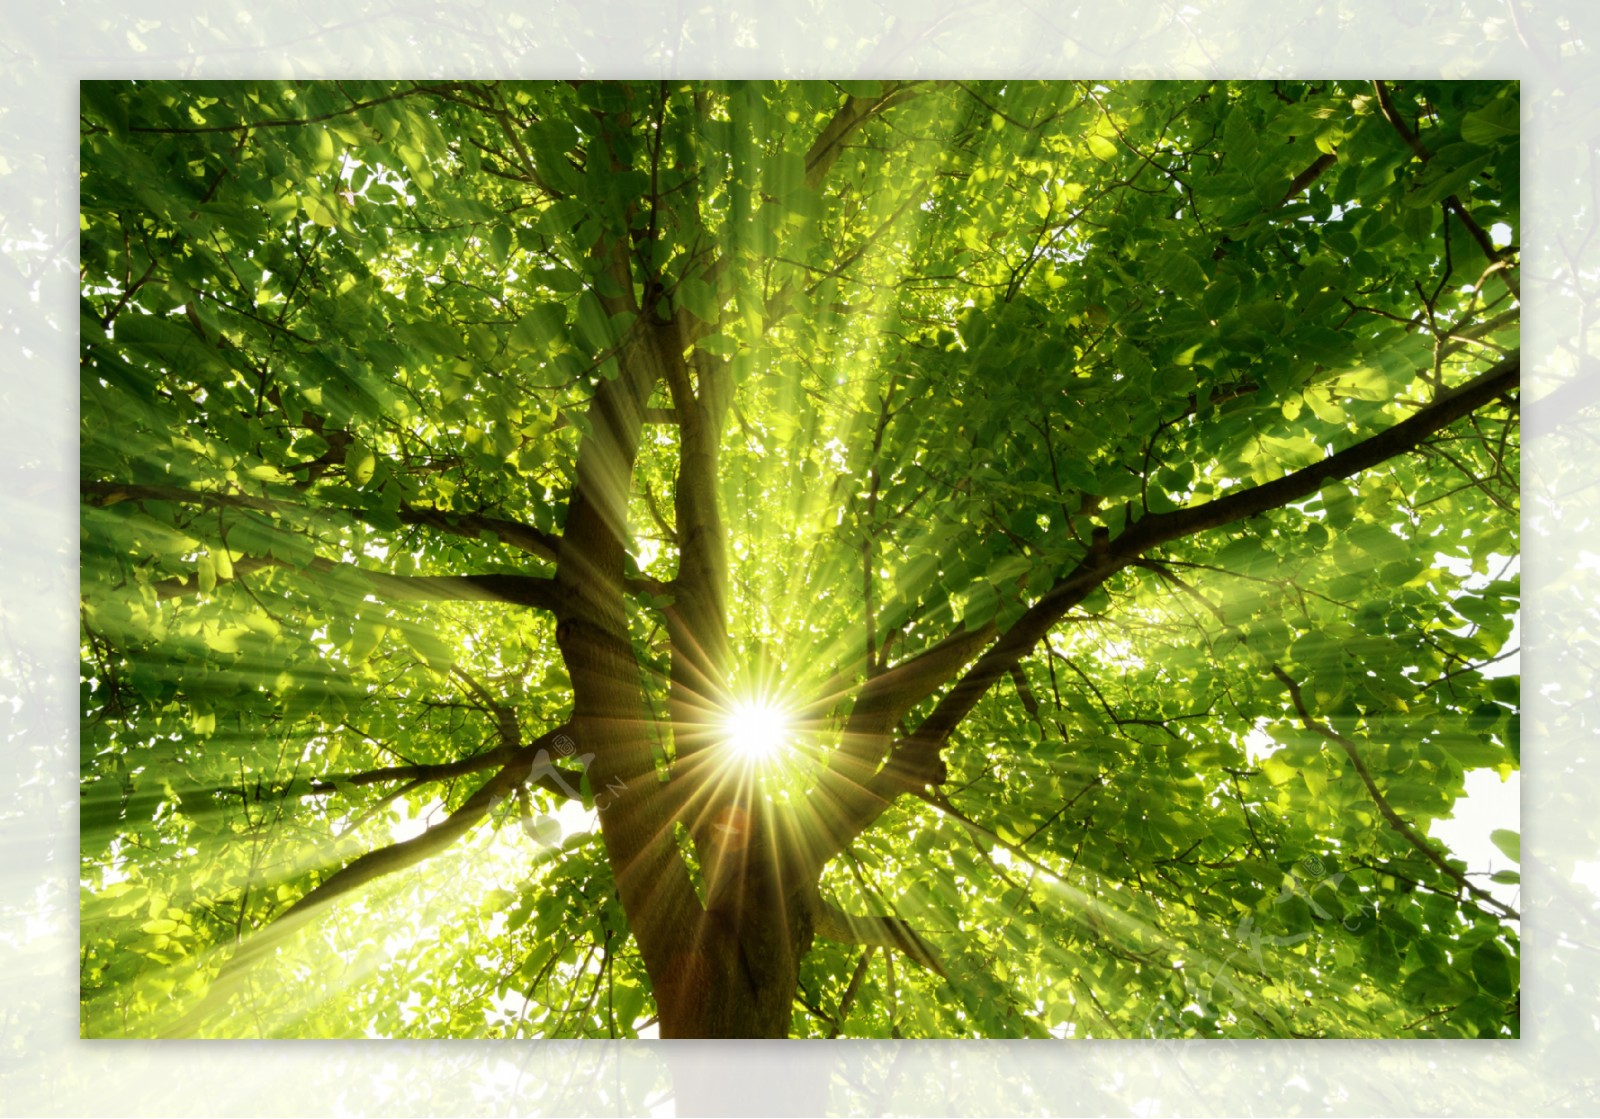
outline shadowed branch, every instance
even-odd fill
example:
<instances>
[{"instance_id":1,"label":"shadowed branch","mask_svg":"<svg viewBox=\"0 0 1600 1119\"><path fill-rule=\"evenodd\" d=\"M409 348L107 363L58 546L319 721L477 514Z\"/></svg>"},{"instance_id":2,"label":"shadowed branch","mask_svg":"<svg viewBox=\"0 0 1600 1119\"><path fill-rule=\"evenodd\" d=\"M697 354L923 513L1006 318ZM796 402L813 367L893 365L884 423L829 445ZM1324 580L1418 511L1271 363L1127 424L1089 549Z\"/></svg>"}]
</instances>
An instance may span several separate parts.
<instances>
[{"instance_id":1,"label":"shadowed branch","mask_svg":"<svg viewBox=\"0 0 1600 1119\"><path fill-rule=\"evenodd\" d=\"M1347 478L1418 448L1424 441L1470 413L1516 390L1520 382L1520 352L1514 352L1491 368L1393 426L1349 448L1271 482L1253 486L1202 504L1160 514L1148 514L1113 540L1104 540L1025 612L951 688L914 732L896 743L883 769L869 782L843 792L840 803L818 820L828 837L818 848L828 859L876 819L899 794L925 786L940 767L939 755L949 736L988 691L1070 611L1118 571L1134 563L1153 548L1276 509L1316 493L1325 482Z\"/></svg>"},{"instance_id":2,"label":"shadowed branch","mask_svg":"<svg viewBox=\"0 0 1600 1119\"><path fill-rule=\"evenodd\" d=\"M565 726L549 732L522 750L522 756L504 766L447 817L415 837L361 855L331 875L245 941L221 969L204 997L165 1032L164 1037L192 1037L207 1018L222 1010L243 993L243 983L249 968L276 949L331 903L381 877L408 868L447 849L487 815L492 808L525 782L539 762L538 753L544 751L564 730Z\"/></svg>"},{"instance_id":3,"label":"shadowed branch","mask_svg":"<svg viewBox=\"0 0 1600 1119\"><path fill-rule=\"evenodd\" d=\"M935 949L902 918L883 916L858 916L845 913L824 900L817 904L815 919L815 934L836 942L895 949L912 961L943 978L949 977Z\"/></svg>"}]
</instances>

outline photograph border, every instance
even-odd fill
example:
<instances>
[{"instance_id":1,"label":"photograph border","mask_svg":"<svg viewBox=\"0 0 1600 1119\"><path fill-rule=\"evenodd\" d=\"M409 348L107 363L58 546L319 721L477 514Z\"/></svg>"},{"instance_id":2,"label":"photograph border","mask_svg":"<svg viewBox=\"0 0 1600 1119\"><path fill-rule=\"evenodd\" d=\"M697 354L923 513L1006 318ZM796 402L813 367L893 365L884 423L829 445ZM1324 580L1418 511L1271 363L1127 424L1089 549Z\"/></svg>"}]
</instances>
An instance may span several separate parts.
<instances>
[{"instance_id":1,"label":"photograph border","mask_svg":"<svg viewBox=\"0 0 1600 1119\"><path fill-rule=\"evenodd\" d=\"M1600 118L1592 72L1600 21L1576 2L1464 1L1444 16L1412 18L1376 0L1323 4L1288 27L1269 3L1231 3L1205 14L1172 4L1121 3L1057 12L1029 3L757 4L661 7L622 0L531 8L493 0L467 7L353 4L347 10L152 3L130 12L103 2L12 16L0 144L0 317L5 323L4 583L0 583L0 711L9 710L0 784L0 1114L251 1115L608 1114L1588 1114L1600 1105L1596 992L1600 992L1600 784L1593 745L1600 525L1588 513L1600 463L1595 359L1583 289L1600 273L1594 177ZM852 1042L824 1047L752 1042L361 1042L205 1044L79 1041L76 1005L77 867L76 496L76 136L73 132L78 79L313 77L439 73L513 77L983 76L1521 78L1524 104L1524 282L1531 286L1524 514L1523 704L1530 759L1524 779L1524 1039L1513 1042L1100 1042L1066 1049L1040 1042Z\"/></svg>"}]
</instances>

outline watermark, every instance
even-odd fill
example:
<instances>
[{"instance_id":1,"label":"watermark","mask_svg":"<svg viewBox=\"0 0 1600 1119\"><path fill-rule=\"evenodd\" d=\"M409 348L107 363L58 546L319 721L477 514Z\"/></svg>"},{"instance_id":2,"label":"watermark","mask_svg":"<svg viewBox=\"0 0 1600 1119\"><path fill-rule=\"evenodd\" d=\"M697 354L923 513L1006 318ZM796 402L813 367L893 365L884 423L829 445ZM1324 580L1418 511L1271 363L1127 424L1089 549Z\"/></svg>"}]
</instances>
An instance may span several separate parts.
<instances>
[{"instance_id":1,"label":"watermark","mask_svg":"<svg viewBox=\"0 0 1600 1119\"><path fill-rule=\"evenodd\" d=\"M578 749L577 743L567 734L558 734L550 742L561 759L572 759L567 765L558 765L547 749L542 748L535 753L523 785L512 794L497 795L490 802L490 811L497 809L514 794L522 808L521 825L523 832L540 847L557 848L563 839L563 830L560 821L548 813L533 814L528 795L534 787L548 788L552 783L568 800L583 801L584 797L580 788L575 788L572 782L574 775L570 765L575 762L581 774L587 774L595 756L591 751L574 757ZM604 788L593 793L593 808L602 814L627 787L625 782L613 777Z\"/></svg>"},{"instance_id":2,"label":"watermark","mask_svg":"<svg viewBox=\"0 0 1600 1119\"><path fill-rule=\"evenodd\" d=\"M541 784L546 780L552 781L568 799L582 799L582 793L568 783L569 771L555 765L546 749L540 749L535 755L525 784L530 787ZM575 745L564 735L555 740L558 751L562 750L563 740L567 748L564 753L569 756L575 749ZM576 760L585 774L594 757L594 753L587 753Z\"/></svg>"},{"instance_id":3,"label":"watermark","mask_svg":"<svg viewBox=\"0 0 1600 1119\"><path fill-rule=\"evenodd\" d=\"M1230 938L1231 949L1210 974L1193 975L1184 971L1184 1003L1174 1007L1171 996L1163 994L1145 1020L1142 1031L1145 1036L1165 1035L1186 1011L1196 1012L1202 1018L1211 1017L1225 995L1233 1006L1249 1006L1247 994L1232 977L1236 960L1250 962L1258 973L1267 968L1263 947L1289 947L1313 937L1313 930L1286 935L1264 932L1254 912L1245 913ZM1340 916L1322 905L1315 895L1318 890L1335 889L1348 877L1342 870L1330 876L1321 857L1307 856L1286 873L1273 906L1281 906L1296 898L1303 900L1314 919L1326 923L1338 917L1341 928L1358 936L1375 927L1378 907L1364 896L1353 910ZM1257 1025L1253 1018L1239 1014L1235 1024L1237 1031L1247 1036L1255 1034Z\"/></svg>"}]
</instances>

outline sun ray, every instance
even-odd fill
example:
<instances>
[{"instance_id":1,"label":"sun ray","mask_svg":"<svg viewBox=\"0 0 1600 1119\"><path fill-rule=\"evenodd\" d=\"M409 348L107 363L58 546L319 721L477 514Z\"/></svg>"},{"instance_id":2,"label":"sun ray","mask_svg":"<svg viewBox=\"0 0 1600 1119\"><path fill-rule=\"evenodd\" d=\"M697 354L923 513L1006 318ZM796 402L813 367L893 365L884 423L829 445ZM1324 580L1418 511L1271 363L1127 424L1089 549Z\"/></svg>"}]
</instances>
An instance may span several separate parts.
<instances>
[{"instance_id":1,"label":"sun ray","mask_svg":"<svg viewBox=\"0 0 1600 1119\"><path fill-rule=\"evenodd\" d=\"M777 761L792 744L794 727L791 713L767 699L747 699L734 702L721 721L724 744L737 758L749 765L758 766Z\"/></svg>"}]
</instances>

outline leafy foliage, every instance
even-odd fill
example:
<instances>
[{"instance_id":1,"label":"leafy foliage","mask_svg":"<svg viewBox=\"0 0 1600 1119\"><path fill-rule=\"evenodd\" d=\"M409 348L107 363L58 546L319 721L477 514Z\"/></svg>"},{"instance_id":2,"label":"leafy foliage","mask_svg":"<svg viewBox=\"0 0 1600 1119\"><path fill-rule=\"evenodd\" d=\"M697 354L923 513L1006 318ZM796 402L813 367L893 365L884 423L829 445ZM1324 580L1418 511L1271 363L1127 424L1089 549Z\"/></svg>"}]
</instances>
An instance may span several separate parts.
<instances>
[{"instance_id":1,"label":"leafy foliage","mask_svg":"<svg viewBox=\"0 0 1600 1119\"><path fill-rule=\"evenodd\" d=\"M626 881L626 827L607 816L614 752L588 732L577 598L604 581L604 530L573 527L610 492L623 512L626 679L651 715L635 731L670 826L665 857L715 894L710 825L669 790L703 785L684 699L768 691L800 715L791 765L759 779L756 800L824 853L812 888L821 904L915 936L823 927L797 940L790 1034L833 1036L1508 1036L1519 1030L1516 912L1426 833L1456 806L1468 770L1518 768L1517 680L1484 670L1507 653L1516 614L1518 89L1507 83L214 83L84 83L82 108L83 1032L98 1036L164 1032L255 931L319 902L369 852L412 850L417 861L340 900L253 967L220 1033L331 1036L635 1036L661 1013L656 941L673 935Z\"/></svg>"}]
</instances>

